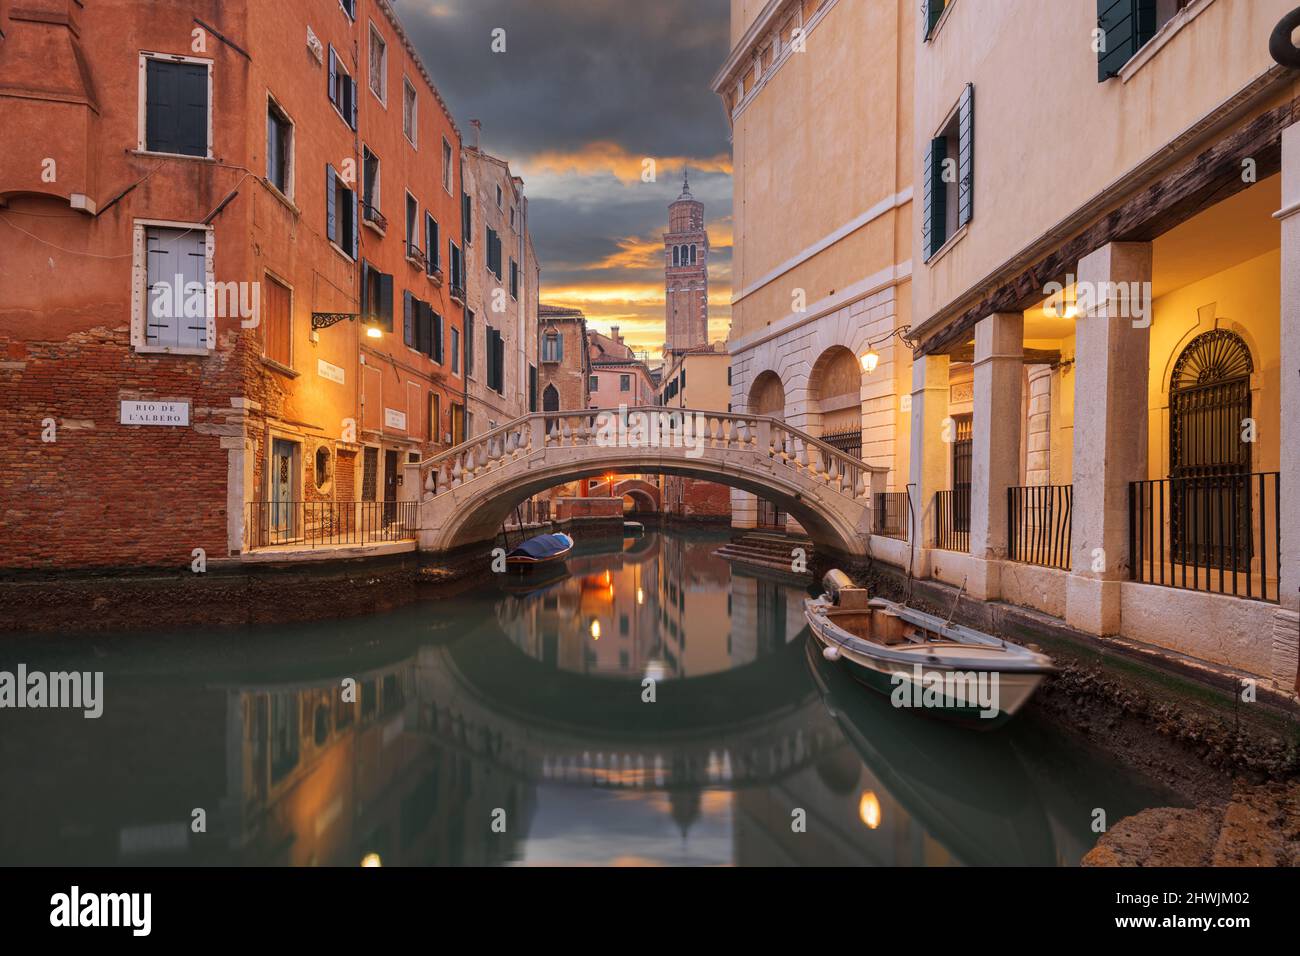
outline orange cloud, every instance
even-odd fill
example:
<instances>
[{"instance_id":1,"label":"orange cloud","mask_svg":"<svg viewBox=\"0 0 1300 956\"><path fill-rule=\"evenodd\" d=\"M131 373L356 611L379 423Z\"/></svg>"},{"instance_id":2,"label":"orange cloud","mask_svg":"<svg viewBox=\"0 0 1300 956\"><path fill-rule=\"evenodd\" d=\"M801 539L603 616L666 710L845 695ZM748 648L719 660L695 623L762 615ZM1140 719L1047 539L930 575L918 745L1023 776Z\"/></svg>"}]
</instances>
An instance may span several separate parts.
<instances>
[{"instance_id":1,"label":"orange cloud","mask_svg":"<svg viewBox=\"0 0 1300 956\"><path fill-rule=\"evenodd\" d=\"M656 181L670 171L679 171L688 164L692 169L710 172L732 173L731 157L725 153L706 158L674 156L651 157L631 154L621 145L612 141L596 141L585 144L577 151L551 151L534 154L521 164L526 179L529 174L573 174L586 175L609 172L625 184L641 182L649 161L653 161Z\"/></svg>"}]
</instances>

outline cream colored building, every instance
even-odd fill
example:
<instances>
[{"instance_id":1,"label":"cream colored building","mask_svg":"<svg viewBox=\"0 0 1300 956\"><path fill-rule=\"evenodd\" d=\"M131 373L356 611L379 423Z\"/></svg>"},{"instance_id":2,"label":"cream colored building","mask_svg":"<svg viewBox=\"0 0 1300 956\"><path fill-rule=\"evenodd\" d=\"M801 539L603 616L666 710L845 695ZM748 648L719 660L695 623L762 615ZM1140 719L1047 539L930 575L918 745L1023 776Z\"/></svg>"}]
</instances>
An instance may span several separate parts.
<instances>
[{"instance_id":1,"label":"cream colored building","mask_svg":"<svg viewBox=\"0 0 1300 956\"><path fill-rule=\"evenodd\" d=\"M469 207L465 214L466 334L466 358L469 424L467 437L478 436L515 418L539 409L538 319L540 270L529 229L528 203L522 179L512 174L508 162L485 152L475 143L463 148L463 186Z\"/></svg>"},{"instance_id":2,"label":"cream colored building","mask_svg":"<svg viewBox=\"0 0 1300 956\"><path fill-rule=\"evenodd\" d=\"M911 381L910 474L916 518L908 536L872 538L875 556L991 600L1034 608L1088 634L1121 636L1295 687L1300 568L1300 81L1269 58L1269 35L1295 0L1229 0L1072 2L929 0L907 46L915 55L915 142L909 159L918 187L911 257L916 358Z\"/></svg>"},{"instance_id":3,"label":"cream colored building","mask_svg":"<svg viewBox=\"0 0 1300 956\"><path fill-rule=\"evenodd\" d=\"M889 471L888 488L902 489L908 473L908 448L896 438L906 427L905 397L910 387L910 353L893 334L910 323L912 252L912 64L916 15L913 0L732 0L732 51L713 81L732 125L734 172L734 242L730 401L735 411L771 414ZM733 526L786 525L785 517L744 492L733 492ZM864 375L859 359L873 349L879 361L873 373Z\"/></svg>"}]
</instances>

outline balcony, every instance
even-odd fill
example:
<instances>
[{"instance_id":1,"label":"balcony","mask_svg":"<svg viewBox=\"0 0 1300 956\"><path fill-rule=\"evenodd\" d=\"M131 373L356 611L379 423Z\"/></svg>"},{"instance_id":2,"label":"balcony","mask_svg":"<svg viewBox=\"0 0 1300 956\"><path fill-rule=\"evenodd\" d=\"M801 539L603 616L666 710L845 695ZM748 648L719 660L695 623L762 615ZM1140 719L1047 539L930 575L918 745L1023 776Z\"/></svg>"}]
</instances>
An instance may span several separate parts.
<instances>
[{"instance_id":1,"label":"balcony","mask_svg":"<svg viewBox=\"0 0 1300 956\"><path fill-rule=\"evenodd\" d=\"M427 259L424 252L418 245L407 242L405 246L405 257L408 262L422 271L427 271Z\"/></svg>"},{"instance_id":2,"label":"balcony","mask_svg":"<svg viewBox=\"0 0 1300 956\"><path fill-rule=\"evenodd\" d=\"M1277 603L1281 564L1280 472L1149 480L1129 484L1131 579L1143 583L1222 594Z\"/></svg>"},{"instance_id":3,"label":"balcony","mask_svg":"<svg viewBox=\"0 0 1300 956\"><path fill-rule=\"evenodd\" d=\"M465 288L457 283L454 279L449 290L451 299L462 305L465 303Z\"/></svg>"},{"instance_id":4,"label":"balcony","mask_svg":"<svg viewBox=\"0 0 1300 956\"><path fill-rule=\"evenodd\" d=\"M378 208L368 203L362 203L363 218L363 222L371 226L382 235L386 233L388 222Z\"/></svg>"}]
</instances>

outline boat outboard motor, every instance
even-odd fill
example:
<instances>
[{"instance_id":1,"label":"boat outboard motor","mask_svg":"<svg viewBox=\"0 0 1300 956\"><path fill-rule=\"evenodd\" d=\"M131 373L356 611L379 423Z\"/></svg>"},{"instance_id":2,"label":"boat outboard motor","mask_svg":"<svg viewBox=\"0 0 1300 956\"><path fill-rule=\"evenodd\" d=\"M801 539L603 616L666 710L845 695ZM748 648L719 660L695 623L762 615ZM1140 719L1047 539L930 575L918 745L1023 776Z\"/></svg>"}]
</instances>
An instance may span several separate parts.
<instances>
[{"instance_id":1,"label":"boat outboard motor","mask_svg":"<svg viewBox=\"0 0 1300 956\"><path fill-rule=\"evenodd\" d=\"M856 587L846 573L838 569L831 569L823 576L822 585L831 603L839 605L840 591L847 589L851 589Z\"/></svg>"}]
</instances>

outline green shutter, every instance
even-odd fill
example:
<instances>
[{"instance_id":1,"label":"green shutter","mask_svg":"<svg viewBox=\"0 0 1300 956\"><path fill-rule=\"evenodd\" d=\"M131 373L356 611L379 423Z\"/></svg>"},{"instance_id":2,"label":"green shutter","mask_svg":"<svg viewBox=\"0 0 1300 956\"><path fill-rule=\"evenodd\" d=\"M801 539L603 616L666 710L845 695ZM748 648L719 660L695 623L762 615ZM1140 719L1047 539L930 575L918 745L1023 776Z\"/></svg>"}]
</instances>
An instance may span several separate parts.
<instances>
[{"instance_id":1,"label":"green shutter","mask_svg":"<svg viewBox=\"0 0 1300 956\"><path fill-rule=\"evenodd\" d=\"M974 97L973 84L968 84L963 92L959 106L958 195L958 228L968 223L973 215L973 164L974 142Z\"/></svg>"},{"instance_id":2,"label":"green shutter","mask_svg":"<svg viewBox=\"0 0 1300 956\"><path fill-rule=\"evenodd\" d=\"M1098 79L1102 81L1117 75L1121 69L1156 32L1156 0L1098 0L1097 28L1102 31L1102 42L1098 54Z\"/></svg>"},{"instance_id":3,"label":"green shutter","mask_svg":"<svg viewBox=\"0 0 1300 956\"><path fill-rule=\"evenodd\" d=\"M924 183L923 240L926 262L933 256L946 240L946 185L942 180L944 162L947 157L947 147L945 138L941 136L931 140L925 156Z\"/></svg>"},{"instance_id":4,"label":"green shutter","mask_svg":"<svg viewBox=\"0 0 1300 956\"><path fill-rule=\"evenodd\" d=\"M924 0L926 30L925 35L925 39L929 39L943 14L946 5L945 0Z\"/></svg>"}]
</instances>

